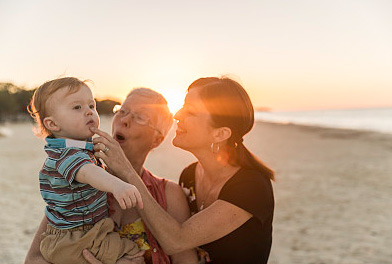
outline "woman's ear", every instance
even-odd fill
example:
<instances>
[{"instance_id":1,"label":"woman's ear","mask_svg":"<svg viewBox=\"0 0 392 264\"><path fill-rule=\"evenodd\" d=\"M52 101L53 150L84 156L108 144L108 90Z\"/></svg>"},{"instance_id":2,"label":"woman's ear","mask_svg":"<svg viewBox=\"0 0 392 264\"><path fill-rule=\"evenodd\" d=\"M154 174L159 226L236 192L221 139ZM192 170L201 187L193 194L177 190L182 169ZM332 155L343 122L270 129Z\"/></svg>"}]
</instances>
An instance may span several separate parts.
<instances>
[{"instance_id":1,"label":"woman's ear","mask_svg":"<svg viewBox=\"0 0 392 264\"><path fill-rule=\"evenodd\" d=\"M45 117L43 121L43 126L44 124L45 128L52 132L59 132L60 130L60 128L53 119L52 117Z\"/></svg>"},{"instance_id":2,"label":"woman's ear","mask_svg":"<svg viewBox=\"0 0 392 264\"><path fill-rule=\"evenodd\" d=\"M157 135L155 135L153 141L151 145L151 149L153 149L157 147L161 144L164 139L164 137L160 134L156 132Z\"/></svg>"},{"instance_id":3,"label":"woman's ear","mask_svg":"<svg viewBox=\"0 0 392 264\"><path fill-rule=\"evenodd\" d=\"M232 134L232 132L230 128L228 127L219 127L221 128L214 129L213 135L215 143L224 141L230 138Z\"/></svg>"}]
</instances>

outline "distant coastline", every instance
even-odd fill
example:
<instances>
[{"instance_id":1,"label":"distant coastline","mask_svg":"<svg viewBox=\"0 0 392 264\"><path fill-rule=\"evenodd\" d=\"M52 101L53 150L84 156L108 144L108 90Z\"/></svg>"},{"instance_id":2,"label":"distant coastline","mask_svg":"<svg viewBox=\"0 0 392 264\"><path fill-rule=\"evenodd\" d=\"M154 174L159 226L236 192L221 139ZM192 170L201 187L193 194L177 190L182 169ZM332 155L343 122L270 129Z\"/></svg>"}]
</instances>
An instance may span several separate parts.
<instances>
[{"instance_id":1,"label":"distant coastline","mask_svg":"<svg viewBox=\"0 0 392 264\"><path fill-rule=\"evenodd\" d=\"M298 112L255 112L255 120L272 123L302 125L328 128L349 129L354 130L380 132L381 133L392 134L392 107L388 108L376 108L360 109L328 110L296 111Z\"/></svg>"}]
</instances>

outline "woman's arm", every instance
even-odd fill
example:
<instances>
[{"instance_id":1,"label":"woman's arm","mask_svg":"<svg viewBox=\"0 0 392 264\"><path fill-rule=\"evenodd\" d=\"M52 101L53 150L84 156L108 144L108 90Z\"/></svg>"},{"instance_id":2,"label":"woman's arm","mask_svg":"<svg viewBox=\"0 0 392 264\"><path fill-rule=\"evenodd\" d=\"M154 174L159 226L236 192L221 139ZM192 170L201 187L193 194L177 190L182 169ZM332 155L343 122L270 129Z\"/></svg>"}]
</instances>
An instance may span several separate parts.
<instances>
[{"instance_id":1,"label":"woman's arm","mask_svg":"<svg viewBox=\"0 0 392 264\"><path fill-rule=\"evenodd\" d=\"M38 229L34 237L27 254L25 260L25 264L44 264L49 263L43 257L40 251L41 233L45 232L48 222L46 217L44 216Z\"/></svg>"},{"instance_id":2,"label":"woman's arm","mask_svg":"<svg viewBox=\"0 0 392 264\"><path fill-rule=\"evenodd\" d=\"M180 223L175 219L155 205L153 201L148 199L144 210L140 210L143 219L146 220L148 226L167 254L171 255L192 248L212 242L221 238L235 230L252 217L250 213L228 202L220 200L215 201L212 205L200 212L194 215L183 223ZM145 197L146 195L143 191L142 196Z\"/></svg>"},{"instance_id":3,"label":"woman's arm","mask_svg":"<svg viewBox=\"0 0 392 264\"><path fill-rule=\"evenodd\" d=\"M126 158L119 144L108 134L95 128L93 131L102 137L94 138L94 144L102 143L111 149L107 153L100 152L96 152L96 156L104 161L115 174L131 184L135 185L141 194L143 201L144 209L139 211L144 220L164 250L169 256L216 240L230 233L239 227L252 217L250 213L228 202L221 200L216 201L204 210L194 215L183 223L179 222L164 210L151 195L142 181Z\"/></svg>"},{"instance_id":4,"label":"woman's arm","mask_svg":"<svg viewBox=\"0 0 392 264\"><path fill-rule=\"evenodd\" d=\"M181 223L187 220L190 216L189 207L187 203L186 198L181 187L177 184L173 182L168 181L165 188L165 193L167 201L167 212L174 218ZM170 257L173 264L182 263L198 263L198 259L197 254L195 249L190 249L177 254L171 255Z\"/></svg>"}]
</instances>

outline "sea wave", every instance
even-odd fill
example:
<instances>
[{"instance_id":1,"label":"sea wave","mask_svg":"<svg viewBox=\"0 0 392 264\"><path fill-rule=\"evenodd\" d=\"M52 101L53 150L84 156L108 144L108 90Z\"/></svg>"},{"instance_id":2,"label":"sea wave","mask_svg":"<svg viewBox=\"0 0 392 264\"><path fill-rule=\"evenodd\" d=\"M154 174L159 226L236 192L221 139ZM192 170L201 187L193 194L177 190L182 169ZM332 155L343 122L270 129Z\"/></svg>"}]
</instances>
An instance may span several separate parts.
<instances>
[{"instance_id":1,"label":"sea wave","mask_svg":"<svg viewBox=\"0 0 392 264\"><path fill-rule=\"evenodd\" d=\"M324 127L363 130L392 134L392 108L370 108L366 109L355 109L333 110L302 111L292 112L255 112L255 120L279 123L289 123L305 125L311 125Z\"/></svg>"}]
</instances>

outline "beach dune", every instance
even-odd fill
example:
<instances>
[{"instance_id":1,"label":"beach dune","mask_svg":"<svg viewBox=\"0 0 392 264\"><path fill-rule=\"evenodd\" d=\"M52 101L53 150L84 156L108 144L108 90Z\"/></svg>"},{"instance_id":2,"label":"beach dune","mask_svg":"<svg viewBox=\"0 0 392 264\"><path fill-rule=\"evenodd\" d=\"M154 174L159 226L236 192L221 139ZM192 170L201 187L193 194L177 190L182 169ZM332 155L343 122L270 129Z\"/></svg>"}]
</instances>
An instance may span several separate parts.
<instances>
[{"instance_id":1,"label":"beach dune","mask_svg":"<svg viewBox=\"0 0 392 264\"><path fill-rule=\"evenodd\" d=\"M270 260L271 264L311 263L316 264L326 263L331 264L392 263L392 252L389 248L392 243L392 213L390 209L392 202L392 135L367 132L289 125L284 125L259 122L244 140L245 144L258 156L276 172L276 182L273 183L276 201L273 242ZM32 239L43 216L44 204L39 192L38 173L45 158L43 149L44 141L33 136L30 123L3 125L10 133L0 138L0 192L1 218L0 233L0 264L23 263L26 254ZM157 175L176 181L182 169L195 160L193 156L172 146L170 142L174 132L172 130L164 144L152 152L145 166ZM101 129L110 132L110 119L103 117Z\"/></svg>"}]
</instances>

